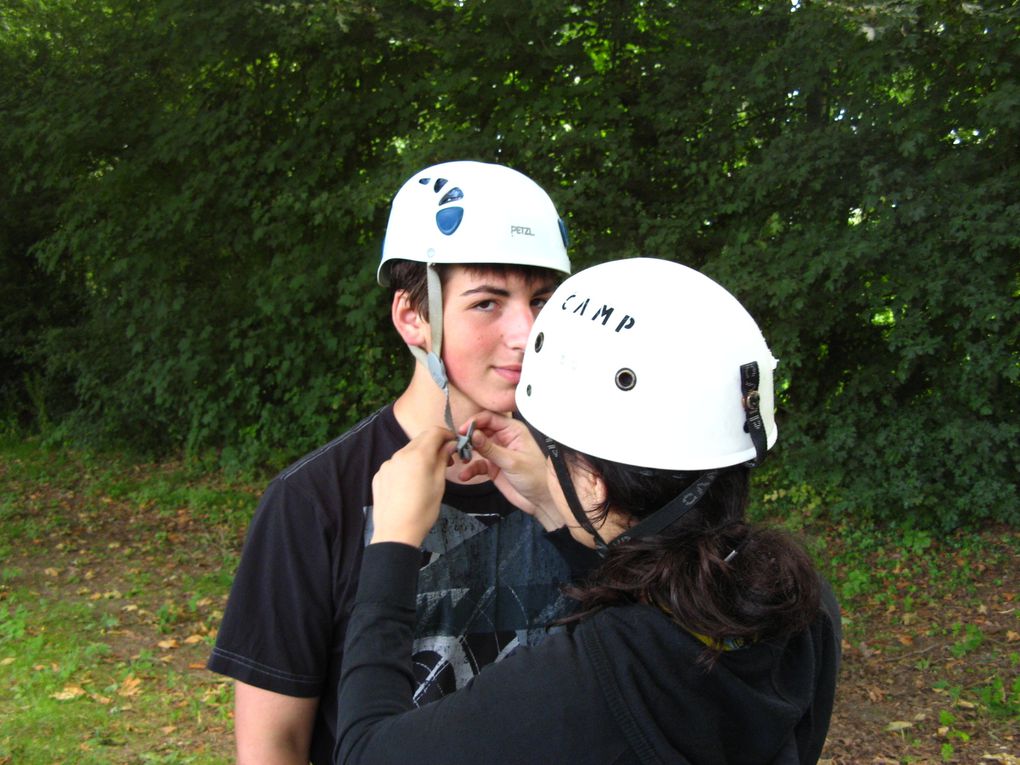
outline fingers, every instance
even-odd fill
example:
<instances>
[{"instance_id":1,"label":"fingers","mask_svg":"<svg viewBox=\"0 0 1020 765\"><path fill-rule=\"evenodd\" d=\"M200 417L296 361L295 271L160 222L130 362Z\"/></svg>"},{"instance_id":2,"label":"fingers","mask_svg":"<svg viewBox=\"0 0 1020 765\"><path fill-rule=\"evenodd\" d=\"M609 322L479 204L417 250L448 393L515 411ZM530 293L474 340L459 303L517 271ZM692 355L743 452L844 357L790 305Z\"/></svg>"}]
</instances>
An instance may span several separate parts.
<instances>
[{"instance_id":1,"label":"fingers","mask_svg":"<svg viewBox=\"0 0 1020 765\"><path fill-rule=\"evenodd\" d=\"M373 479L373 528L372 542L395 541L416 546L421 544L438 515L442 495L445 488L445 470L451 459L451 452L455 444L455 435L445 428L432 428L418 435L381 465Z\"/></svg>"},{"instance_id":2,"label":"fingers","mask_svg":"<svg viewBox=\"0 0 1020 765\"><path fill-rule=\"evenodd\" d=\"M438 451L440 447L447 442L456 441L456 435L446 428L436 426L425 430L412 439L409 445L418 443L423 449L429 451Z\"/></svg>"},{"instance_id":3,"label":"fingers","mask_svg":"<svg viewBox=\"0 0 1020 765\"><path fill-rule=\"evenodd\" d=\"M513 419L491 411L484 410L475 415L472 419L476 423L476 428L490 431L505 428L508 423L514 423ZM471 420L462 424L458 431L465 434Z\"/></svg>"},{"instance_id":4,"label":"fingers","mask_svg":"<svg viewBox=\"0 0 1020 765\"><path fill-rule=\"evenodd\" d=\"M476 430L473 435L472 444L478 454L490 462L498 469L506 469L512 466L515 462L513 450L502 447L480 430Z\"/></svg>"},{"instance_id":5,"label":"fingers","mask_svg":"<svg viewBox=\"0 0 1020 765\"><path fill-rule=\"evenodd\" d=\"M487 461L483 460L475 460L464 464L462 469L458 474L458 479L465 482L479 476L485 476L492 480L498 472L498 468Z\"/></svg>"}]
</instances>

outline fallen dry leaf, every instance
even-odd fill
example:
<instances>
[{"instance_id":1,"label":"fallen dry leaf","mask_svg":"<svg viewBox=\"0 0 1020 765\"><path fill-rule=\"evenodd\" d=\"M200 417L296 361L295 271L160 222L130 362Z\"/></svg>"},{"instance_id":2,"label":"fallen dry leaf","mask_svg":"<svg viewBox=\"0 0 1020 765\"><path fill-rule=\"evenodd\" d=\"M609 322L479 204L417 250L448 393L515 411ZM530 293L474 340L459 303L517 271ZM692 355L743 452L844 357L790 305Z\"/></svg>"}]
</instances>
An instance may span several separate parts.
<instances>
[{"instance_id":1,"label":"fallen dry leaf","mask_svg":"<svg viewBox=\"0 0 1020 765\"><path fill-rule=\"evenodd\" d=\"M125 697L131 697L137 695L140 691L141 681L133 675L129 675L121 684L117 691L118 695Z\"/></svg>"},{"instance_id":2,"label":"fallen dry leaf","mask_svg":"<svg viewBox=\"0 0 1020 765\"><path fill-rule=\"evenodd\" d=\"M885 728L886 731L895 732L901 731L913 727L913 723L908 721L891 721Z\"/></svg>"},{"instance_id":3,"label":"fallen dry leaf","mask_svg":"<svg viewBox=\"0 0 1020 765\"><path fill-rule=\"evenodd\" d=\"M65 686L64 689L51 695L51 698L62 701L71 700L78 698L86 694L85 690L78 686Z\"/></svg>"}]
</instances>

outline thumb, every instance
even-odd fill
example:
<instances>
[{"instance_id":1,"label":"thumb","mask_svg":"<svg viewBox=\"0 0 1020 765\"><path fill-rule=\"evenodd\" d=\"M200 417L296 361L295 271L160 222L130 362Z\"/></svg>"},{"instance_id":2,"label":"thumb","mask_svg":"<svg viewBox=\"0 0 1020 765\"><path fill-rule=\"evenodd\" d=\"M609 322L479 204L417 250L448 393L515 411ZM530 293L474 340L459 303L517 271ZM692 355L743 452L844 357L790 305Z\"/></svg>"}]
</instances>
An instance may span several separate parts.
<instances>
[{"instance_id":1,"label":"thumb","mask_svg":"<svg viewBox=\"0 0 1020 765\"><path fill-rule=\"evenodd\" d=\"M472 435L471 441L473 448L483 456L487 457L496 449L500 448L493 440L489 438L480 430L476 430Z\"/></svg>"},{"instance_id":2,"label":"thumb","mask_svg":"<svg viewBox=\"0 0 1020 765\"><path fill-rule=\"evenodd\" d=\"M482 432L475 430L472 439L472 444L478 454L484 458L496 468L500 470L504 470L512 468L515 456L512 450L499 445L495 440L489 437Z\"/></svg>"}]
</instances>

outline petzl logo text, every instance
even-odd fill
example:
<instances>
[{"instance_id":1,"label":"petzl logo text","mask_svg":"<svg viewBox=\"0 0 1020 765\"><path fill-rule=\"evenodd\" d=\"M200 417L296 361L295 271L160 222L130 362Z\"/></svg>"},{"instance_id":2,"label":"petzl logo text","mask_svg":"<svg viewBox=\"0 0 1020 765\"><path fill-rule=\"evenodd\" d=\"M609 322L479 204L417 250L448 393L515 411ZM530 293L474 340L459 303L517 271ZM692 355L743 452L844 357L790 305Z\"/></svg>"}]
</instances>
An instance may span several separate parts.
<instances>
[{"instance_id":1,"label":"petzl logo text","mask_svg":"<svg viewBox=\"0 0 1020 765\"><path fill-rule=\"evenodd\" d=\"M525 226L511 225L510 229L512 235L534 236L534 235L530 227Z\"/></svg>"}]
</instances>

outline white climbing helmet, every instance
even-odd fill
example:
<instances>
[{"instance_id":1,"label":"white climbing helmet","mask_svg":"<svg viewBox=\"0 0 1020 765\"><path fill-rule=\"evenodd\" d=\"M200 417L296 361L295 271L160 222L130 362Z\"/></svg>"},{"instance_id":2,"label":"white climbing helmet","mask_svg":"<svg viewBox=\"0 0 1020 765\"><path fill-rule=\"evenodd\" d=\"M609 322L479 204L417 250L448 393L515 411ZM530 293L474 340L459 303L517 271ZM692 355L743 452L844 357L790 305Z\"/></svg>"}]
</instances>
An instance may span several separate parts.
<instances>
[{"instance_id":1,"label":"white climbing helmet","mask_svg":"<svg viewBox=\"0 0 1020 765\"><path fill-rule=\"evenodd\" d=\"M473 161L452 161L428 167L409 178L393 198L377 275L380 285L388 285L387 262L398 259L434 264L508 264L546 268L570 274L566 229L547 193L535 182L520 172L504 166Z\"/></svg>"},{"instance_id":2,"label":"white climbing helmet","mask_svg":"<svg viewBox=\"0 0 1020 765\"><path fill-rule=\"evenodd\" d=\"M774 409L773 371L776 363L756 323L735 297L707 276L682 265L661 259L635 258L604 263L579 272L562 283L533 324L516 395L519 412L537 431L579 452L633 466L673 470L704 471L762 459L777 437Z\"/></svg>"}]
</instances>

